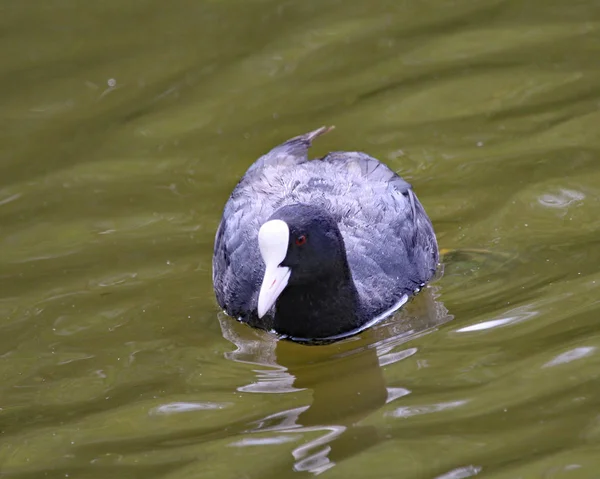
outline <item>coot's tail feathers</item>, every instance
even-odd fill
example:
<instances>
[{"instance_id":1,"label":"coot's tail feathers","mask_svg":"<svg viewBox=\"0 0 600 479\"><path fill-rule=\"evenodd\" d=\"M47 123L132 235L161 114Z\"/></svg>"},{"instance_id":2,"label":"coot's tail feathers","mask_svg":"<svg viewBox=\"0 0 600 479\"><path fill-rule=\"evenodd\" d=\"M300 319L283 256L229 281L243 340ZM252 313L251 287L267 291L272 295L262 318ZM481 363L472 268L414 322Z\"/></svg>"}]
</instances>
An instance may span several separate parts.
<instances>
[{"instance_id":1,"label":"coot's tail feathers","mask_svg":"<svg viewBox=\"0 0 600 479\"><path fill-rule=\"evenodd\" d=\"M313 140L329 132L335 128L334 126L324 126L313 131L290 139L274 148L269 152L258 159L249 169L247 173L251 173L266 166L273 166L277 165L288 166L293 166L308 161L308 150L312 144Z\"/></svg>"},{"instance_id":2,"label":"coot's tail feathers","mask_svg":"<svg viewBox=\"0 0 600 479\"><path fill-rule=\"evenodd\" d=\"M330 126L323 126L313 131L295 138L288 141L293 141L296 139L304 139L310 142L311 142L316 138L320 136L324 135L335 129L335 128L334 124Z\"/></svg>"},{"instance_id":3,"label":"coot's tail feathers","mask_svg":"<svg viewBox=\"0 0 600 479\"><path fill-rule=\"evenodd\" d=\"M297 158L299 163L301 163L308 160L307 153L308 155L308 150L312 145L313 140L331 131L336 127L333 126L324 126L315 130L305 134L297 136L288 140L280 145L272 149L266 156L293 156Z\"/></svg>"}]
</instances>

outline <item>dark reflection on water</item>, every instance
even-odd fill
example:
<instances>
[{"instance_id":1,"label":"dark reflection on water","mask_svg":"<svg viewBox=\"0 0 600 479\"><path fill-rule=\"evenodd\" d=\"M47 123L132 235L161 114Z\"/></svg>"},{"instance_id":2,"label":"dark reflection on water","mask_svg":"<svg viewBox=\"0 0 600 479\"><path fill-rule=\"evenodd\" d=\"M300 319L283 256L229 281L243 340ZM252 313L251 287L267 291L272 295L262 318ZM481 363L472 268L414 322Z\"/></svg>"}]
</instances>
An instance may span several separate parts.
<instances>
[{"instance_id":1,"label":"dark reflection on water","mask_svg":"<svg viewBox=\"0 0 600 479\"><path fill-rule=\"evenodd\" d=\"M362 420L385 405L412 393L409 389L398 387L387 387L382 368L417 354L417 348L403 345L412 339L430 332L453 318L441 302L436 300L435 286L427 288L402 310L372 329L358 336L332 345L322 346L308 346L277 339L269 333L252 330L221 314L219 319L224 337L236 345L237 350L225 353L227 359L255 366L255 381L237 388L240 392L262 394L284 394L302 390L312 390L312 400L310 404L277 412L250 423L243 439L230 443L231 447L262 447L289 442L302 443L292 449L293 470L321 473L333 467L339 462L374 446L385 438L385 434L375 426L361 424Z\"/></svg>"}]
</instances>

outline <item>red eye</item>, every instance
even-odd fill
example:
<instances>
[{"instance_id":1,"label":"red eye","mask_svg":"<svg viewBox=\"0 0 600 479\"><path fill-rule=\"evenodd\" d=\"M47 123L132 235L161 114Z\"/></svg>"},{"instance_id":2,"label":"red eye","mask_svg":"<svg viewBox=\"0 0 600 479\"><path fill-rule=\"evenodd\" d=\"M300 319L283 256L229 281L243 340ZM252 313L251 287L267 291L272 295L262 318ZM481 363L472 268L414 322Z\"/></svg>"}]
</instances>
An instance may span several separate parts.
<instances>
[{"instance_id":1,"label":"red eye","mask_svg":"<svg viewBox=\"0 0 600 479\"><path fill-rule=\"evenodd\" d=\"M295 241L296 245L301 246L305 244L307 240L307 239L305 235L300 235L302 236L297 237Z\"/></svg>"}]
</instances>

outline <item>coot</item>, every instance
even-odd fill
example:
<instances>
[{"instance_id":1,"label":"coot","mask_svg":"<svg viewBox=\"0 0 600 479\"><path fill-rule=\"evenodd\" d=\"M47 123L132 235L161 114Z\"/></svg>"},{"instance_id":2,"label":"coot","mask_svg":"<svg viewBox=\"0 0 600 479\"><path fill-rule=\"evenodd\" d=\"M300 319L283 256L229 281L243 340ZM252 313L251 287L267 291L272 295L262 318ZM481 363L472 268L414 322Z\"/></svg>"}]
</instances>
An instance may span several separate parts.
<instances>
[{"instance_id":1,"label":"coot","mask_svg":"<svg viewBox=\"0 0 600 479\"><path fill-rule=\"evenodd\" d=\"M336 340L362 331L398 309L434 276L438 262L438 248L432 224L409 184L382 163L362 152L332 152L319 159L307 159L312 140L332 129L323 127L314 131L288 140L257 160L237 184L226 204L216 235L213 260L213 282L217 301L227 314L255 327L273 331L290 339L307 342Z\"/></svg>"}]
</instances>

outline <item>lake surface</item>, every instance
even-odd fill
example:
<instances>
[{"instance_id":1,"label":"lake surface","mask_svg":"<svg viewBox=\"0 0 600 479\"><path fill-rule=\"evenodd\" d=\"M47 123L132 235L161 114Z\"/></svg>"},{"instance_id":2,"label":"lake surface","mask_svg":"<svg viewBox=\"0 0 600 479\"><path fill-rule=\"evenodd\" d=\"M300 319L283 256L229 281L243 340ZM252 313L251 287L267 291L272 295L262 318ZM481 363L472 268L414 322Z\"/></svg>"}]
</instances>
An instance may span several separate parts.
<instances>
[{"instance_id":1,"label":"lake surface","mask_svg":"<svg viewBox=\"0 0 600 479\"><path fill-rule=\"evenodd\" d=\"M4 479L73 478L284 478L288 477L449 479L600 478L600 3L593 1L384 1L153 1L5 0L0 6L0 390L0 476ZM222 316L215 303L211 280L212 245L222 208L237 180L257 157L285 139L331 123L337 130L315 142L313 156L340 149L365 151L387 163L411 183L432 219L444 257L444 274L397 316L346 342L314 348L281 341Z\"/></svg>"}]
</instances>

